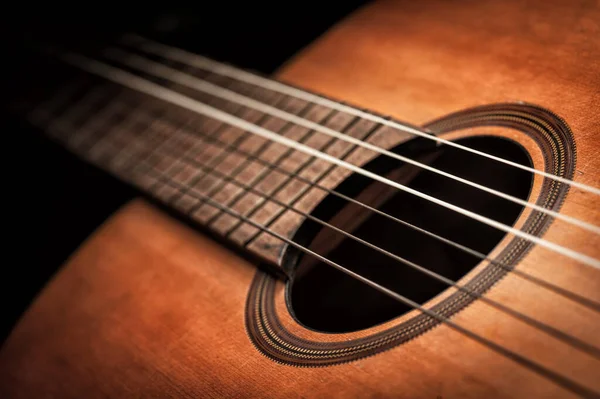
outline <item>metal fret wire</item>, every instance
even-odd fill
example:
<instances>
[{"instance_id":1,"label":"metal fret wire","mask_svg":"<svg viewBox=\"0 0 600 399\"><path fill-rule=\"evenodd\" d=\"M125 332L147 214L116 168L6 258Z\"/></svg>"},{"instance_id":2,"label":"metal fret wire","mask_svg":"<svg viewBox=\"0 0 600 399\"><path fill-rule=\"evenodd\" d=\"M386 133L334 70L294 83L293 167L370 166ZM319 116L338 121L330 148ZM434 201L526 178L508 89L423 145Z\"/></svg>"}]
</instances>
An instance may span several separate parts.
<instances>
[{"instance_id":1,"label":"metal fret wire","mask_svg":"<svg viewBox=\"0 0 600 399\"><path fill-rule=\"evenodd\" d=\"M212 70L213 72L268 89L351 114L398 129L407 133L450 146L512 166L559 182L564 183L595 194L600 196L600 188L594 187L539 170L456 143L427 133L406 125L377 116L315 94L304 91L274 80L265 78L253 73L245 71L239 69L178 48L170 47L134 34L128 34L121 39L121 43L144 51L199 68Z\"/></svg>"},{"instance_id":2,"label":"metal fret wire","mask_svg":"<svg viewBox=\"0 0 600 399\"><path fill-rule=\"evenodd\" d=\"M180 126L173 132L166 137L162 137L160 141L154 146L149 146L142 151L147 151L142 157L138 159L127 157L130 162L132 173L134 173L140 160L144 161L148 163L149 158L154 155L164 146L170 145L174 141L178 139L177 132L185 130L194 121L192 119ZM203 133L210 139L217 141L217 139L228 126L225 124L217 124L212 131ZM199 148L199 142L189 148L186 152L186 157L202 155L207 150L205 147ZM162 116L166 116L166 111L159 111L159 115L154 115L154 119L149 119L145 125L146 130L152 128L152 121L160 120ZM128 116L132 124L132 126L140 122L136 116L136 110L128 111ZM113 151L114 155L113 158L119 157L124 150L124 147ZM174 174L178 172L170 165L164 173ZM155 184L152 184L148 187L144 188L151 192L155 190ZM143 111L143 106L140 106L137 111ZM240 106L235 106L236 110L239 110ZM135 131L134 128L128 131ZM175 201L176 197L170 200ZM120 126L121 131L124 126ZM209 160L211 163L214 159ZM116 124L114 127L118 127Z\"/></svg>"},{"instance_id":3,"label":"metal fret wire","mask_svg":"<svg viewBox=\"0 0 600 399\"><path fill-rule=\"evenodd\" d=\"M417 196L490 226L522 238L558 253L578 261L585 265L600 269L600 260L560 245L535 236L465 209L420 192L349 163L277 134L185 96L179 93L124 71L85 57L73 54L68 54L62 58L73 65L96 75L102 76L111 81L176 105L189 110L221 121L262 137L317 157L372 179Z\"/></svg>"},{"instance_id":4,"label":"metal fret wire","mask_svg":"<svg viewBox=\"0 0 600 399\"><path fill-rule=\"evenodd\" d=\"M211 159L211 165L210 170L213 170L220 165L223 160L231 154L223 151L216 156ZM202 174L204 175L199 175L188 184L188 190L194 185L200 183L205 180L208 174ZM245 132L233 141L232 145L237 146L247 139L250 135ZM209 195L212 196L216 195L223 187L222 185L217 185L212 188ZM204 202L202 202L196 207L198 208L202 206ZM187 194L187 191L182 191L181 195ZM257 122L261 123L262 118ZM239 164L236 168L240 168ZM225 127L226 129L230 127Z\"/></svg>"},{"instance_id":5,"label":"metal fret wire","mask_svg":"<svg viewBox=\"0 0 600 399\"><path fill-rule=\"evenodd\" d=\"M225 153L220 153L214 157L209 161L213 168L218 166L229 154ZM242 106L237 105L234 109L233 114L241 117L244 114L249 111ZM232 127L225 124L221 124L221 125L217 127L215 134L221 135ZM205 178L205 176L197 175L189 184L189 186L202 182ZM249 135L243 134L236 139L233 144L237 146L239 144L246 140ZM180 197L186 194L185 191L177 194ZM172 199L176 201L176 198Z\"/></svg>"},{"instance_id":6,"label":"metal fret wire","mask_svg":"<svg viewBox=\"0 0 600 399\"><path fill-rule=\"evenodd\" d=\"M265 179L269 172L269 168L264 168L252 181L252 186L257 186ZM231 208L237 204L241 200L245 197L244 192L241 191L235 195L226 205ZM269 149L267 148L272 143L266 141L256 150L257 156L264 154ZM293 126L293 124L287 123L278 130L278 134L283 135ZM210 226L213 223L223 214L219 211L205 223ZM302 115L310 111L314 107L310 104L305 104L299 112ZM304 141L311 137L310 131L309 133L300 138L300 141ZM243 163L249 165L251 161L250 158ZM233 172L236 175L243 173L245 171L240 171L239 173ZM233 146L234 148L238 148L237 146ZM237 225L236 228L240 225Z\"/></svg>"},{"instance_id":7,"label":"metal fret wire","mask_svg":"<svg viewBox=\"0 0 600 399\"><path fill-rule=\"evenodd\" d=\"M281 191L287 187L292 180L292 176L288 176L288 178L279 183L269 194L269 195L274 197ZM254 188L271 173L272 169L266 167L253 183ZM286 152L282 153L279 157L272 162L273 165L278 165L293 153L293 149L289 148ZM258 212L266 201L264 200L259 202L248 212L247 217L251 217L257 212ZM297 141L304 144L310 138L314 136L315 130L309 130ZM243 197L243 193L242 192L225 205L229 207L235 206ZM232 226L224 235L226 238L231 236L242 224L240 220L236 225ZM297 169L295 173L299 173L298 171L308 167L312 160L310 157L301 165ZM325 123L333 117L336 111L330 111L321 121L320 123ZM287 122L283 129L278 133L281 134L295 125L291 122ZM271 216L272 221L276 220L282 214L279 212ZM247 246L252 239L252 237L242 245ZM305 109L311 109L312 105L308 103ZM302 110L298 115L303 115ZM253 236L256 237L258 232ZM252 159L248 158L250 162ZM212 222L212 218L209 222Z\"/></svg>"},{"instance_id":8,"label":"metal fret wire","mask_svg":"<svg viewBox=\"0 0 600 399\"><path fill-rule=\"evenodd\" d=\"M312 179L312 182L307 184L290 202L291 205L294 205L307 195L314 185L320 182L330 174L330 173L335 167L334 165L330 165L317 176ZM293 177L301 173L313 163L316 157L310 157L306 162L293 172L287 181L291 181ZM319 150L325 152L336 143L335 139L331 139ZM266 223L266 227L271 227L274 222L283 214L283 210L281 210L268 222ZM256 233L245 241L243 245L247 246L251 244L251 242L257 239L260 234ZM356 147L354 146L346 150L339 158L344 159L351 154ZM346 127L349 128L358 121L356 118ZM285 187L283 182L280 189L282 191ZM271 195L276 195L276 193L272 193ZM368 131L366 135L370 134Z\"/></svg>"},{"instance_id":9,"label":"metal fret wire","mask_svg":"<svg viewBox=\"0 0 600 399\"><path fill-rule=\"evenodd\" d=\"M600 234L600 227L581 220L546 208L460 177L446 172L366 142L344 135L337 131L304 119L263 103L210 83L144 58L112 48L106 51L107 56L128 66L164 79L167 79L190 88L250 107L260 111L318 131L336 138L347 141L376 152L416 166L420 168L486 192L509 201L535 210L587 230L596 234Z\"/></svg>"},{"instance_id":10,"label":"metal fret wire","mask_svg":"<svg viewBox=\"0 0 600 399\"><path fill-rule=\"evenodd\" d=\"M251 160L245 160L241 162L232 170L231 175L236 176L241 173L250 165ZM222 182L212 189L208 194L208 196L212 197L225 186L225 182ZM264 153L273 142L265 141L259 148L257 151L259 155ZM233 142L232 144L237 147L245 140L252 135L245 132L238 138L241 140ZM261 125L268 120L269 116L264 114L263 113L256 123L257 125ZM212 224L220 215L220 213L216 213L207 221L207 225ZM287 97L280 97L276 100L276 104L287 101ZM202 202L193 208L194 211L202 206L206 202L200 201ZM216 171L216 166L210 170ZM224 152L227 156L231 154Z\"/></svg>"},{"instance_id":11,"label":"metal fret wire","mask_svg":"<svg viewBox=\"0 0 600 399\"><path fill-rule=\"evenodd\" d=\"M212 206L265 232L286 243L358 280L387 295L415 309L460 333L476 341L501 355L506 357L550 380L568 390L584 397L595 397L598 393L570 379L547 368L542 365L472 331L431 310L430 310L402 295L388 289L358 274L295 242L236 212L231 209L216 202L207 195L194 191L194 195L208 203ZM146 171L165 183L174 187L179 190L187 188L164 176L164 172L156 171L153 165L149 165L146 161L141 161L138 165L145 166ZM324 222L329 228L336 228ZM436 273L431 272L431 276ZM484 296L479 298L483 300ZM528 316L520 315L526 318ZM105 167L100 164L98 166Z\"/></svg>"},{"instance_id":12,"label":"metal fret wire","mask_svg":"<svg viewBox=\"0 0 600 399\"><path fill-rule=\"evenodd\" d=\"M189 154L194 153L197 155L203 154L206 150L204 148L198 149L196 145L192 145L188 152ZM219 135L225 127L223 124L217 125L212 133L207 133L210 135ZM214 78L220 75L216 75L209 71L207 73L204 77L206 79L210 77ZM185 129L191 121L179 127L179 129ZM213 105L210 101L215 99L209 99L206 103ZM151 192L154 188L153 185L148 188ZM237 116L236 112L234 110L232 113ZM235 106L236 109L240 108L239 106ZM167 141L170 141L171 137L168 138ZM224 87L228 87L228 85L224 85ZM170 170L173 167L169 167ZM155 151L150 151L153 152Z\"/></svg>"}]
</instances>

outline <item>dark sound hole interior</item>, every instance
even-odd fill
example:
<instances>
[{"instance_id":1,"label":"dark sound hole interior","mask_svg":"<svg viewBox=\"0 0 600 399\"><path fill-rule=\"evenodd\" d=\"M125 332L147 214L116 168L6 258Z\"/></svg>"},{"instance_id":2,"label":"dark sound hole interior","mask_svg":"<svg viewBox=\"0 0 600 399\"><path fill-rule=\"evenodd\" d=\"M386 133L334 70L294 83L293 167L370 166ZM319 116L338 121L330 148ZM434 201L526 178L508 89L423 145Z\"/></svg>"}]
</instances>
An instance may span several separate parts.
<instances>
[{"instance_id":1,"label":"dark sound hole interior","mask_svg":"<svg viewBox=\"0 0 600 399\"><path fill-rule=\"evenodd\" d=\"M349 332L374 326L398 316L412 309L343 273L292 248L288 248L284 258L284 266L295 271L288 287L288 303L295 318L306 327L325 332ZM312 213L317 216L371 243L453 280L457 281L479 263L480 259L378 214L353 205L330 194ZM428 201L355 174L346 179L336 190L367 203L388 214L485 254L489 253L505 235L505 233ZM364 245L311 221L306 221L297 232L295 240L326 256L337 263L417 302L422 304L447 289L446 285ZM381 156L364 167L429 195L512 226L522 211L522 206L442 176ZM531 173L450 147L415 154L405 153L436 168L522 199L528 199L532 183ZM493 136L482 136L456 141L462 144L525 165L531 165L531 160L525 150L515 142ZM406 144L393 150L399 154L408 149Z\"/></svg>"}]
</instances>

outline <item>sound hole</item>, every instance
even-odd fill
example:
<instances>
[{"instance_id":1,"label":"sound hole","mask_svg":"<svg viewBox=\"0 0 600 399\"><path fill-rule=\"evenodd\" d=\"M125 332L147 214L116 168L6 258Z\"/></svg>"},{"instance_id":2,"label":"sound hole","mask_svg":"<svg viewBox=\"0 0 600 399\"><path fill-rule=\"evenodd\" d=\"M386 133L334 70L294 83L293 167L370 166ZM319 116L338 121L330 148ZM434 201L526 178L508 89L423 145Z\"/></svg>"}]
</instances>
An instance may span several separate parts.
<instances>
[{"instance_id":1,"label":"sound hole","mask_svg":"<svg viewBox=\"0 0 600 399\"><path fill-rule=\"evenodd\" d=\"M290 247L284 253L284 266L293 273L287 288L288 305L293 316L304 326L318 331L335 333L356 331L376 325L406 313L413 309L327 265ZM376 213L329 194L312 214L379 247L455 281L477 266L481 259ZM431 202L354 174L337 187L337 191L371 205L385 213L487 255L506 236L503 232ZM389 257L312 221L306 221L297 232L295 240L339 264L419 303L423 304L448 288L445 284ZM508 225L513 225L523 210L522 206L442 176L407 165L382 155L363 167L368 170L383 175L419 191ZM408 143L393 149L398 153L405 153L441 170L522 199L528 199L532 185L532 174L480 156L446 146L426 153L412 154ZM494 136L479 136L456 141L461 144L528 166L532 165L528 153L516 142Z\"/></svg>"}]
</instances>

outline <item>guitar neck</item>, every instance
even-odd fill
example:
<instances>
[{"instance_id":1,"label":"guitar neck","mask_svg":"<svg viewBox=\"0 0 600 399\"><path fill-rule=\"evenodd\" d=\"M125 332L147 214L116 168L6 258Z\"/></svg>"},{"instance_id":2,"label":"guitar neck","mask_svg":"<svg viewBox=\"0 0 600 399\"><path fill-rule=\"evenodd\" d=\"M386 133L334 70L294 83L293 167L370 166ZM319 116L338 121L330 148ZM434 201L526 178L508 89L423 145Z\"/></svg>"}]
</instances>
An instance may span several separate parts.
<instances>
[{"instance_id":1,"label":"guitar neck","mask_svg":"<svg viewBox=\"0 0 600 399\"><path fill-rule=\"evenodd\" d=\"M350 171L308 154L269 140L219 120L184 109L154 97L74 69L63 88L30 108L29 119L78 156L129 183L232 243L270 263L279 265L284 242L278 236L291 239L305 217L327 194L349 175ZM364 141L380 146L388 146L407 140L407 134L348 112L305 100L259 84L255 84L200 68L164 60L173 69L184 73L190 82L204 82L221 89L223 93L233 93ZM174 92L337 158L356 164L364 163L375 156L375 152L252 107L175 82L139 73L140 78L159 83Z\"/></svg>"}]
</instances>

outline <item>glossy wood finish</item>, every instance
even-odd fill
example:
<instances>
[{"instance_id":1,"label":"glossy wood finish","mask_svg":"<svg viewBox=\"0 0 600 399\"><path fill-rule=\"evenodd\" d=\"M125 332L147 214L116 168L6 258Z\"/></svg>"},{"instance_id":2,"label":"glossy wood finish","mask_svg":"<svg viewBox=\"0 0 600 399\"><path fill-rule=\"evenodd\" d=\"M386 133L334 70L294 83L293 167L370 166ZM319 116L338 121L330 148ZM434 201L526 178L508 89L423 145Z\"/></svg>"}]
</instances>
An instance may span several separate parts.
<instances>
[{"instance_id":1,"label":"glossy wood finish","mask_svg":"<svg viewBox=\"0 0 600 399\"><path fill-rule=\"evenodd\" d=\"M4 397L313 397L404 397L408 398L569 397L574 395L442 325L401 347L356 362L324 368L298 368L277 364L258 353L249 341L244 328L244 305L255 267L138 200L122 210L96 233L55 278L21 321L0 354L0 389ZM538 104L558 113L572 128L579 148L576 180L599 186L596 134L600 134L599 116L592 108L600 99L600 73L599 4L591 2L534 3L518 2L464 2L462 6L439 1L399 5L393 2L377 3L359 11L289 63L278 76L287 81L418 124L473 105L520 100ZM595 390L600 392L599 361L477 302L452 319ZM495 287L489 296L600 347L597 314L510 275ZM600 301L600 274L537 247L518 268ZM598 238L556 221L544 238L598 257ZM600 225L600 202L592 195L573 189L561 211ZM377 331L382 325L359 333L332 335L308 331L291 319L284 302L282 283L277 288L277 312L285 325L304 338L341 341ZM487 133L509 136L527 146L538 168L541 156L535 144L510 129L480 128L457 132L452 136ZM542 182L536 178L533 196Z\"/></svg>"}]
</instances>

